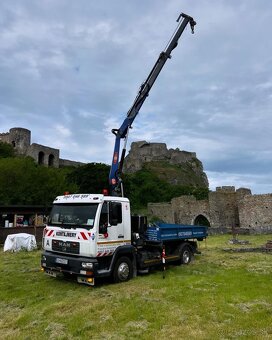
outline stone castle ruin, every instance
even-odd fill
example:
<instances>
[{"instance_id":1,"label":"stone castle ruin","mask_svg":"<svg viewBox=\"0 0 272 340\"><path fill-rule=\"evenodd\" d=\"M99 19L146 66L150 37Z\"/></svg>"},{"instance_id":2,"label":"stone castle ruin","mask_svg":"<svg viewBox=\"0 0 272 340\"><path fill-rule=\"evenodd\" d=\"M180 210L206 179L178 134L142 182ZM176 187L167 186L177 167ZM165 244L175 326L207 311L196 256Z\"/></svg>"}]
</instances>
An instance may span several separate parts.
<instances>
[{"instance_id":1,"label":"stone castle ruin","mask_svg":"<svg viewBox=\"0 0 272 340\"><path fill-rule=\"evenodd\" d=\"M145 141L140 141L136 142L132 142L130 150L124 161L124 172L129 173L134 173L143 168L144 165L152 162L155 164L161 162L172 166L176 166L177 172L173 173L173 176L170 175L171 172L169 167L163 170L164 173L168 172L168 173L165 179L172 184L191 185L193 186L208 187L208 179L206 174L203 170L202 162L198 159L195 152L182 151L178 149L167 149L167 145L164 143L149 143ZM154 167L155 169L159 167L159 165Z\"/></svg>"},{"instance_id":2,"label":"stone castle ruin","mask_svg":"<svg viewBox=\"0 0 272 340\"><path fill-rule=\"evenodd\" d=\"M12 145L18 155L29 156L33 158L38 164L43 165L47 167L55 167L57 168L65 166L76 166L83 165L83 163L62 159L59 158L60 151L61 150L35 143L31 143L31 131L27 129L19 127L15 127L10 129L8 133L0 133L0 141L7 143Z\"/></svg>"},{"instance_id":3,"label":"stone castle ruin","mask_svg":"<svg viewBox=\"0 0 272 340\"><path fill-rule=\"evenodd\" d=\"M246 188L240 188L236 190L233 186L216 187L216 191L211 191L207 200L198 200L193 196L183 196L172 199L170 203L148 203L148 211L150 215L169 223L205 225L209 227L209 233L225 233L229 232L236 233L257 234L272 233L272 194L252 195L251 190Z\"/></svg>"},{"instance_id":4,"label":"stone castle ruin","mask_svg":"<svg viewBox=\"0 0 272 340\"><path fill-rule=\"evenodd\" d=\"M196 158L196 152L181 151L178 149L167 149L166 143L149 143L145 141L140 141L131 143L131 148L124 164L124 170L127 172L135 172L142 169L144 163L154 161L162 161L167 160L171 164L178 164L190 161L194 158Z\"/></svg>"}]
</instances>

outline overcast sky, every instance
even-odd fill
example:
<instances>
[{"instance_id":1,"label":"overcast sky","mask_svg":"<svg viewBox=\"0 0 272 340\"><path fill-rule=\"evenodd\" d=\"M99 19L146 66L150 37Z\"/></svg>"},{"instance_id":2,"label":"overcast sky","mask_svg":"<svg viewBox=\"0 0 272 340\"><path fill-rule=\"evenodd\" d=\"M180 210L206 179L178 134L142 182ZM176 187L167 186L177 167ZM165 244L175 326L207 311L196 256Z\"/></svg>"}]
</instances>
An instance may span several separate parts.
<instances>
[{"instance_id":1,"label":"overcast sky","mask_svg":"<svg viewBox=\"0 0 272 340\"><path fill-rule=\"evenodd\" d=\"M6 132L13 127L23 127L32 130L32 142L60 149L60 158L89 162L102 162L110 164L112 158L114 137L110 129L119 128L140 87L177 26L176 19L181 12L193 16L197 23L194 36L187 28L158 78L134 123L130 135L129 142L140 140L166 143L168 147L195 152L204 165L212 191L216 186L229 185L251 188L253 193L272 193L272 159L271 142L272 120L272 0L205 0L201 1L183 0L114 0L79 0L75 1L53 0L1 0L0 5L0 132Z\"/></svg>"}]
</instances>

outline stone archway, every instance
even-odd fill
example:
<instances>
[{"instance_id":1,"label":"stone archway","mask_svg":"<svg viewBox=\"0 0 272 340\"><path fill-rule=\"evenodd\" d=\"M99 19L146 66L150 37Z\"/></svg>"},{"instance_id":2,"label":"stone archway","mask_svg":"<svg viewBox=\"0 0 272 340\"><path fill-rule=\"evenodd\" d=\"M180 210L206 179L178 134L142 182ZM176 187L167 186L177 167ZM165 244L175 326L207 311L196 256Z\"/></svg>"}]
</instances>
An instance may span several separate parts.
<instances>
[{"instance_id":1,"label":"stone archway","mask_svg":"<svg viewBox=\"0 0 272 340\"><path fill-rule=\"evenodd\" d=\"M208 219L204 215L200 214L194 219L194 223L192 224L196 225L200 225L210 227L210 223Z\"/></svg>"},{"instance_id":2,"label":"stone archway","mask_svg":"<svg viewBox=\"0 0 272 340\"><path fill-rule=\"evenodd\" d=\"M50 154L48 158L48 165L49 167L53 167L54 165L54 160L55 158L53 154Z\"/></svg>"},{"instance_id":3,"label":"stone archway","mask_svg":"<svg viewBox=\"0 0 272 340\"><path fill-rule=\"evenodd\" d=\"M44 159L45 155L43 151L40 151L38 155L38 163L39 165L43 165L44 163Z\"/></svg>"}]
</instances>

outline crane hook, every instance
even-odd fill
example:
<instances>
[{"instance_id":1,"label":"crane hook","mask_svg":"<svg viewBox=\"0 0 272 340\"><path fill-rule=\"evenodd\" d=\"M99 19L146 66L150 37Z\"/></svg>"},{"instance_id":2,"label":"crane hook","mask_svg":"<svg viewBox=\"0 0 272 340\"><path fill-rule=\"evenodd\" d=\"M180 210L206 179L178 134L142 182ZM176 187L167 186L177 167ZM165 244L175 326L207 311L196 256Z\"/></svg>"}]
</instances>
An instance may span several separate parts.
<instances>
[{"instance_id":1,"label":"crane hook","mask_svg":"<svg viewBox=\"0 0 272 340\"><path fill-rule=\"evenodd\" d=\"M189 19L190 23L190 27L191 27L192 34L194 34L194 26L196 25L196 21L193 19L194 18L184 13L181 13L177 19L176 21L179 22L179 21L181 17Z\"/></svg>"},{"instance_id":2,"label":"crane hook","mask_svg":"<svg viewBox=\"0 0 272 340\"><path fill-rule=\"evenodd\" d=\"M196 21L194 21L193 17L190 21L190 25L192 33L193 35L194 33L194 26L196 25Z\"/></svg>"}]
</instances>

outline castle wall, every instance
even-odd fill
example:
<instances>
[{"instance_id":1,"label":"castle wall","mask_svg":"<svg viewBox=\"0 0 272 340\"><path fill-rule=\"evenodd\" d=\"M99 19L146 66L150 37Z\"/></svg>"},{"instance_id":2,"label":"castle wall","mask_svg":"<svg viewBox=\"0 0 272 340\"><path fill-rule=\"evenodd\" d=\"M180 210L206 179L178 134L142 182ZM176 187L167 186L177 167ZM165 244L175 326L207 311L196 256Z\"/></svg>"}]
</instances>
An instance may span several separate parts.
<instances>
[{"instance_id":1,"label":"castle wall","mask_svg":"<svg viewBox=\"0 0 272 340\"><path fill-rule=\"evenodd\" d=\"M80 162L73 161L64 159L59 159L59 167L64 167L69 166L78 167L84 165L84 163Z\"/></svg>"},{"instance_id":2,"label":"castle wall","mask_svg":"<svg viewBox=\"0 0 272 340\"><path fill-rule=\"evenodd\" d=\"M167 161L171 164L178 164L193 160L196 156L196 153L193 152L181 151L178 149L167 149L167 145L164 143L149 143L145 141L141 141L137 142L131 142L131 148L128 155L126 156L124 164L124 172L132 173L138 171L143 167L143 163L147 162L156 161Z\"/></svg>"},{"instance_id":3,"label":"castle wall","mask_svg":"<svg viewBox=\"0 0 272 340\"><path fill-rule=\"evenodd\" d=\"M6 133L0 133L0 141L6 143L13 145L16 151L20 155L29 156L33 158L38 164L43 165L47 167L57 167L55 168L66 166L80 166L85 163L61 159L59 159L59 155L60 151L57 149L35 143L31 143L31 131L27 129L23 128L16 127L11 129Z\"/></svg>"},{"instance_id":4,"label":"castle wall","mask_svg":"<svg viewBox=\"0 0 272 340\"><path fill-rule=\"evenodd\" d=\"M190 161L194 158L196 158L196 154L195 152L181 151L179 149L175 150L174 149L170 149L168 153L170 157L170 164L176 164L183 163L189 161Z\"/></svg>"},{"instance_id":5,"label":"castle wall","mask_svg":"<svg viewBox=\"0 0 272 340\"><path fill-rule=\"evenodd\" d=\"M27 153L27 155L33 158L38 164L43 165L47 167L51 166L52 167L59 167L59 149L56 149L42 145L41 145L34 143L28 148Z\"/></svg>"},{"instance_id":6,"label":"castle wall","mask_svg":"<svg viewBox=\"0 0 272 340\"><path fill-rule=\"evenodd\" d=\"M156 217L160 220L170 223L175 223L172 209L172 205L169 203L148 203L148 213L154 217Z\"/></svg>"},{"instance_id":7,"label":"castle wall","mask_svg":"<svg viewBox=\"0 0 272 340\"><path fill-rule=\"evenodd\" d=\"M213 228L226 228L231 229L239 227L239 217L236 196L235 187L218 187L215 192L210 192L209 195L210 213L212 224L211 222Z\"/></svg>"},{"instance_id":8,"label":"castle wall","mask_svg":"<svg viewBox=\"0 0 272 340\"><path fill-rule=\"evenodd\" d=\"M5 143L9 143L9 133L0 133L0 141Z\"/></svg>"},{"instance_id":9,"label":"castle wall","mask_svg":"<svg viewBox=\"0 0 272 340\"><path fill-rule=\"evenodd\" d=\"M145 165L149 168L156 171L159 178L164 180L171 184L177 184L187 186L191 186L208 187L208 178L204 171L201 161L197 159L195 152L181 151L178 149L167 149L166 143L149 143L145 141L140 141L131 143L131 148L127 156L125 157L123 169L124 173L134 173L142 169Z\"/></svg>"},{"instance_id":10,"label":"castle wall","mask_svg":"<svg viewBox=\"0 0 272 340\"><path fill-rule=\"evenodd\" d=\"M148 203L148 213L159 218L159 219L164 221L168 223L185 224L192 224L196 223L196 220L200 215L203 216L210 222L209 204L208 200L196 200L196 198L192 196L183 196L172 199L171 203Z\"/></svg>"},{"instance_id":11,"label":"castle wall","mask_svg":"<svg viewBox=\"0 0 272 340\"><path fill-rule=\"evenodd\" d=\"M238 205L239 211L240 227L248 230L253 233L267 233L272 232L272 194L265 194L263 195L249 195L245 196L243 200L240 200Z\"/></svg>"},{"instance_id":12,"label":"castle wall","mask_svg":"<svg viewBox=\"0 0 272 340\"><path fill-rule=\"evenodd\" d=\"M194 224L197 217L200 215L204 216L210 222L209 204L208 200L198 200L193 196L180 196L182 197L173 198L171 202L173 214L174 214L174 223L181 224Z\"/></svg>"},{"instance_id":13,"label":"castle wall","mask_svg":"<svg viewBox=\"0 0 272 340\"><path fill-rule=\"evenodd\" d=\"M183 196L172 199L171 203L152 203L148 204L148 210L149 214L154 215L168 223L189 224L198 224L199 221L205 221L209 226L209 233L224 233L229 232L262 234L265 233L272 233L272 194L258 195L252 195L250 189L244 188L240 188L235 191L235 187L229 186L224 187L219 187L214 191L209 193L208 200L197 200L192 196Z\"/></svg>"}]
</instances>

